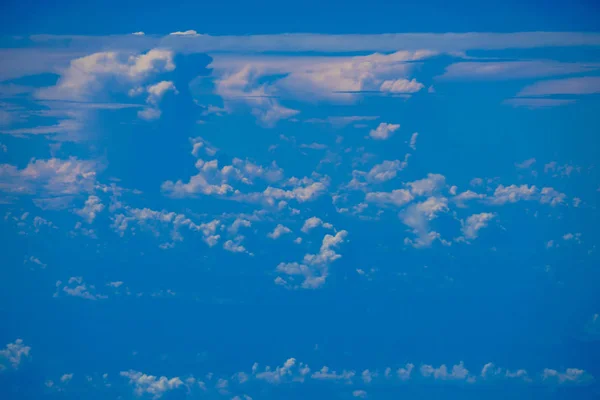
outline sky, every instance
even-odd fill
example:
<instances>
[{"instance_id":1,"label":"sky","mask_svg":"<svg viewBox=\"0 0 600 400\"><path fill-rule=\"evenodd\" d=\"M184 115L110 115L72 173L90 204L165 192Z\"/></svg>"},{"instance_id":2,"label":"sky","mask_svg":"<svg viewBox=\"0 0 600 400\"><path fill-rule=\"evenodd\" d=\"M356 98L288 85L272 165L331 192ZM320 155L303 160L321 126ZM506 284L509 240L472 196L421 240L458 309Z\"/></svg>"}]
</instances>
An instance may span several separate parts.
<instances>
[{"instance_id":1,"label":"sky","mask_svg":"<svg viewBox=\"0 0 600 400\"><path fill-rule=\"evenodd\" d=\"M381 399L597 399L600 395L600 253L599 211L600 41L598 5L593 1L505 2L371 2L367 4L340 2L186 2L168 7L159 1L45 2L6 1L0 7L0 298L0 399Z\"/></svg>"}]
</instances>

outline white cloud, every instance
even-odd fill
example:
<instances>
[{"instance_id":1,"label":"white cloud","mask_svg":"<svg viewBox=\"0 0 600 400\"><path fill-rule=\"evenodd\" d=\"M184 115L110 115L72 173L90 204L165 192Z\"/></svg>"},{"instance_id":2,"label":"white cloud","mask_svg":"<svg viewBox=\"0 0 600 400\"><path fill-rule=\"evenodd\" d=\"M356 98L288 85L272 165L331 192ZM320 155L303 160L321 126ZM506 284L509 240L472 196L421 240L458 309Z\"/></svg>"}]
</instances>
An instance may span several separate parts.
<instances>
[{"instance_id":1,"label":"white cloud","mask_svg":"<svg viewBox=\"0 0 600 400\"><path fill-rule=\"evenodd\" d=\"M408 203L414 199L414 198L410 191L405 189L398 189L391 192L371 192L366 194L365 200L368 202L383 204L392 204L396 206L402 206Z\"/></svg>"},{"instance_id":2,"label":"white cloud","mask_svg":"<svg viewBox=\"0 0 600 400\"><path fill-rule=\"evenodd\" d=\"M352 393L353 397L361 398L366 399L367 397L367 392L364 390L354 390Z\"/></svg>"},{"instance_id":3,"label":"white cloud","mask_svg":"<svg viewBox=\"0 0 600 400\"><path fill-rule=\"evenodd\" d=\"M536 161L536 159L535 158L531 158L524 161L520 163L515 163L515 166L519 169L527 169L531 167Z\"/></svg>"},{"instance_id":4,"label":"white cloud","mask_svg":"<svg viewBox=\"0 0 600 400\"><path fill-rule=\"evenodd\" d=\"M553 382L560 384L579 384L589 382L594 379L585 371L581 369L573 368L568 368L563 372L552 369L545 368L542 375L543 380Z\"/></svg>"},{"instance_id":5,"label":"white cloud","mask_svg":"<svg viewBox=\"0 0 600 400\"><path fill-rule=\"evenodd\" d=\"M56 284L57 292L53 295L58 298L62 287L62 292L69 296L80 297L89 300L107 299L106 295L95 294L95 285L88 285L84 282L82 277L71 277L65 284L61 281L57 281Z\"/></svg>"},{"instance_id":6,"label":"white cloud","mask_svg":"<svg viewBox=\"0 0 600 400\"><path fill-rule=\"evenodd\" d=\"M311 376L312 379L322 380L345 381L351 382L355 375L356 375L354 371L348 371L344 370L338 374L336 371L331 371L328 366L324 366L318 371L314 372Z\"/></svg>"},{"instance_id":7,"label":"white cloud","mask_svg":"<svg viewBox=\"0 0 600 400\"><path fill-rule=\"evenodd\" d=\"M8 343L4 349L0 350L0 371L1 371L10 367L16 369L19 367L23 360L29 357L31 349L31 347L24 345L23 339L17 339L12 343Z\"/></svg>"},{"instance_id":8,"label":"white cloud","mask_svg":"<svg viewBox=\"0 0 600 400\"><path fill-rule=\"evenodd\" d=\"M589 76L587 77L567 78L563 79L539 81L521 90L517 95L519 97L530 97L556 95L583 95L600 93L600 77L594 76Z\"/></svg>"},{"instance_id":9,"label":"white cloud","mask_svg":"<svg viewBox=\"0 0 600 400\"><path fill-rule=\"evenodd\" d=\"M18 195L28 194L35 195L40 200L58 200L63 199L68 204L72 197L79 194L93 192L96 182L96 174L99 167L95 161L87 160L82 160L72 157L65 160L54 158L43 160L32 159L25 168L21 169L9 164L0 164L0 191Z\"/></svg>"},{"instance_id":10,"label":"white cloud","mask_svg":"<svg viewBox=\"0 0 600 400\"><path fill-rule=\"evenodd\" d=\"M440 236L437 232L429 230L429 221L435 219L439 213L448 211L447 199L443 197L431 197L424 201L410 206L398 215L403 223L411 228L413 233L417 237L414 239L405 238L405 243L417 248L429 247L435 239L439 240L444 244L448 244Z\"/></svg>"},{"instance_id":11,"label":"white cloud","mask_svg":"<svg viewBox=\"0 0 600 400\"><path fill-rule=\"evenodd\" d=\"M529 186L525 184L518 186L513 184L507 187L500 185L495 189L493 196L489 199L491 203L500 205L508 203L514 203L521 200L529 200L533 198L537 195L538 191L537 186Z\"/></svg>"},{"instance_id":12,"label":"white cloud","mask_svg":"<svg viewBox=\"0 0 600 400\"><path fill-rule=\"evenodd\" d=\"M397 93L414 93L419 91L425 86L421 83L416 81L416 79L409 80L407 79L399 79L395 80L386 80L381 84L380 89L382 92Z\"/></svg>"},{"instance_id":13,"label":"white cloud","mask_svg":"<svg viewBox=\"0 0 600 400\"><path fill-rule=\"evenodd\" d=\"M187 30L185 31L178 31L170 33L169 35L174 36L181 36L194 37L201 36L194 30Z\"/></svg>"},{"instance_id":14,"label":"white cloud","mask_svg":"<svg viewBox=\"0 0 600 400\"><path fill-rule=\"evenodd\" d=\"M307 233L311 230L320 226L322 226L327 229L333 229L333 228L332 224L324 222L319 218L317 217L311 217L306 220L303 225L301 229L302 232Z\"/></svg>"},{"instance_id":15,"label":"white cloud","mask_svg":"<svg viewBox=\"0 0 600 400\"><path fill-rule=\"evenodd\" d=\"M283 235L292 232L291 229L288 228L281 224L279 224L274 228L273 232L268 233L267 236L272 239L277 239Z\"/></svg>"},{"instance_id":16,"label":"white cloud","mask_svg":"<svg viewBox=\"0 0 600 400\"><path fill-rule=\"evenodd\" d=\"M465 381L471 383L475 381L469 375L469 371L465 368L463 363L461 362L452 367L451 371L448 371L447 366L442 364L439 368L435 368L430 365L425 365L421 366L420 370L422 377L432 377L437 380L458 380Z\"/></svg>"},{"instance_id":17,"label":"white cloud","mask_svg":"<svg viewBox=\"0 0 600 400\"><path fill-rule=\"evenodd\" d=\"M124 371L120 372L120 375L129 379L129 384L133 386L136 395L141 396L146 394L151 395L155 399L162 397L167 392L185 385L179 377L168 378L164 376L159 377L148 375L138 371L131 370L129 371Z\"/></svg>"},{"instance_id":18,"label":"white cloud","mask_svg":"<svg viewBox=\"0 0 600 400\"><path fill-rule=\"evenodd\" d=\"M91 96L96 95L103 89L105 84L111 79L115 79L122 84L127 85L141 81L156 73L175 70L175 65L173 61L173 52L169 50L154 49L142 54L133 55L116 52L100 52L73 60L68 68L61 73L61 77L56 85L47 88L39 89L36 93L36 97L40 99L55 99L81 101L89 100Z\"/></svg>"},{"instance_id":19,"label":"white cloud","mask_svg":"<svg viewBox=\"0 0 600 400\"><path fill-rule=\"evenodd\" d=\"M369 134L372 139L379 140L387 140L392 134L394 132L400 128L400 125L398 124L380 123L376 129L371 130Z\"/></svg>"},{"instance_id":20,"label":"white cloud","mask_svg":"<svg viewBox=\"0 0 600 400\"><path fill-rule=\"evenodd\" d=\"M323 239L319 253L315 254L306 254L303 259L302 263L295 262L289 263L281 263L277 266L276 271L287 275L289 280L293 281L296 276L302 277L303 281L299 287L307 289L312 289L320 287L324 284L328 274L329 265L334 261L342 257L333 250L342 243L347 235L347 231L342 230L333 235L327 234ZM282 279L278 283L288 283Z\"/></svg>"},{"instance_id":21,"label":"white cloud","mask_svg":"<svg viewBox=\"0 0 600 400\"><path fill-rule=\"evenodd\" d=\"M445 73L439 78L458 80L464 79L473 80L497 80L531 78L538 78L556 75L563 75L583 73L600 69L600 65L591 63L590 64L580 63L567 63L549 60L536 60L534 61L492 61L460 62L452 64L447 67Z\"/></svg>"},{"instance_id":22,"label":"white cloud","mask_svg":"<svg viewBox=\"0 0 600 400\"><path fill-rule=\"evenodd\" d=\"M75 211L79 215L83 218L89 223L92 223L96 217L98 213L102 212L105 207L101 202L100 198L94 195L90 195L86 201L83 208Z\"/></svg>"},{"instance_id":23,"label":"white cloud","mask_svg":"<svg viewBox=\"0 0 600 400\"><path fill-rule=\"evenodd\" d=\"M418 136L418 132L414 132L416 133L413 133L410 140L409 145L411 149L416 150L416 144Z\"/></svg>"},{"instance_id":24,"label":"white cloud","mask_svg":"<svg viewBox=\"0 0 600 400\"><path fill-rule=\"evenodd\" d=\"M466 239L474 239L478 237L479 231L487 226L489 222L495 217L495 213L480 213L478 214L474 214L468 217L466 221L462 222L462 230L463 234Z\"/></svg>"},{"instance_id":25,"label":"white cloud","mask_svg":"<svg viewBox=\"0 0 600 400\"><path fill-rule=\"evenodd\" d=\"M407 186L411 187L411 194L418 196L423 196L430 195L440 190L445 186L445 177L442 175L429 173L426 178L408 183Z\"/></svg>"}]
</instances>

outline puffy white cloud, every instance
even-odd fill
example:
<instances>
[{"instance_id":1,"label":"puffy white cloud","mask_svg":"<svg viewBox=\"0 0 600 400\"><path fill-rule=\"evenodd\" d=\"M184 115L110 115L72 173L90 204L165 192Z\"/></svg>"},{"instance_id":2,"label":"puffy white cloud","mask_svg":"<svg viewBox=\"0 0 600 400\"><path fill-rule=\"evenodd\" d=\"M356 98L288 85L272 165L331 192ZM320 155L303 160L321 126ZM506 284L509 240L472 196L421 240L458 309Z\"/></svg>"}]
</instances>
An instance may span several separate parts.
<instances>
[{"instance_id":1,"label":"puffy white cloud","mask_svg":"<svg viewBox=\"0 0 600 400\"><path fill-rule=\"evenodd\" d=\"M392 204L396 206L402 206L412 201L414 197L409 190L403 189L397 189L390 192L371 192L366 194L365 200L368 202L384 204Z\"/></svg>"},{"instance_id":2,"label":"puffy white cloud","mask_svg":"<svg viewBox=\"0 0 600 400\"><path fill-rule=\"evenodd\" d=\"M78 297L90 300L106 299L108 297L105 295L95 294L95 285L88 285L84 282L82 277L72 277L65 283L58 281L56 283L57 291L54 295L54 297L58 297L60 292L60 288L62 287L62 292L69 296Z\"/></svg>"},{"instance_id":3,"label":"puffy white cloud","mask_svg":"<svg viewBox=\"0 0 600 400\"><path fill-rule=\"evenodd\" d=\"M175 70L175 65L173 61L173 52L169 50L154 49L142 54L134 55L115 52L100 52L72 60L70 65L62 74L56 85L38 90L36 96L42 99L55 99L80 101L89 100L91 96L100 92L108 80L115 79L126 85L138 82L147 78L152 74Z\"/></svg>"},{"instance_id":4,"label":"puffy white cloud","mask_svg":"<svg viewBox=\"0 0 600 400\"><path fill-rule=\"evenodd\" d=\"M554 207L555 206L565 203L566 198L566 194L559 192L554 189L550 187L544 187L541 191L540 201L542 204L547 203Z\"/></svg>"},{"instance_id":5,"label":"puffy white cloud","mask_svg":"<svg viewBox=\"0 0 600 400\"><path fill-rule=\"evenodd\" d=\"M303 259L302 263L295 262L289 263L281 263L277 266L276 271L287 275L289 280L293 281L295 276L299 276L303 278L300 287L307 289L319 288L324 284L328 274L329 265L334 261L342 257L333 250L342 243L347 235L347 231L342 230L333 235L328 234L324 236L319 253L315 254L306 254ZM287 285L287 281L282 278L275 283Z\"/></svg>"},{"instance_id":6,"label":"puffy white cloud","mask_svg":"<svg viewBox=\"0 0 600 400\"><path fill-rule=\"evenodd\" d=\"M185 31L178 31L170 33L169 35L174 36L181 36L194 37L201 36L194 30L187 30Z\"/></svg>"},{"instance_id":7,"label":"puffy white cloud","mask_svg":"<svg viewBox=\"0 0 600 400\"><path fill-rule=\"evenodd\" d=\"M538 191L537 186L529 186L525 184L518 186L513 184L507 187L500 185L495 189L493 196L489 198L491 203L500 205L508 203L514 203L521 200L529 200L533 198L537 195Z\"/></svg>"},{"instance_id":8,"label":"puffy white cloud","mask_svg":"<svg viewBox=\"0 0 600 400\"><path fill-rule=\"evenodd\" d=\"M257 363L253 364L252 373L257 379L265 381L272 384L278 384L287 381L304 381L310 372L310 368L306 365L302 363L298 363L295 358L289 358L282 366L278 366L274 369L268 366L263 370L259 372Z\"/></svg>"},{"instance_id":9,"label":"puffy white cloud","mask_svg":"<svg viewBox=\"0 0 600 400\"><path fill-rule=\"evenodd\" d=\"M129 379L129 384L133 386L136 395L141 396L147 394L153 396L154 400L162 397L167 392L184 386L183 381L178 377L168 378L164 376L158 377L152 375L148 375L138 371L131 370L120 372L120 375Z\"/></svg>"},{"instance_id":10,"label":"puffy white cloud","mask_svg":"<svg viewBox=\"0 0 600 400\"><path fill-rule=\"evenodd\" d=\"M416 79L409 80L407 79L399 79L395 80L386 80L381 84L380 89L382 92L397 93L414 93L419 91L425 86L421 83L416 81Z\"/></svg>"},{"instance_id":11,"label":"puffy white cloud","mask_svg":"<svg viewBox=\"0 0 600 400\"><path fill-rule=\"evenodd\" d=\"M400 124L380 123L376 129L372 129L369 134L372 139L379 140L387 140L394 132L400 128Z\"/></svg>"},{"instance_id":12,"label":"puffy white cloud","mask_svg":"<svg viewBox=\"0 0 600 400\"><path fill-rule=\"evenodd\" d=\"M277 239L283 235L292 232L291 229L287 228L287 227L281 224L279 224L274 228L273 232L268 233L267 236L272 239Z\"/></svg>"},{"instance_id":13,"label":"puffy white cloud","mask_svg":"<svg viewBox=\"0 0 600 400\"><path fill-rule=\"evenodd\" d=\"M400 380L405 381L409 380L411 377L412 372L415 368L414 364L410 363L408 363L403 367L399 368L396 372L396 374Z\"/></svg>"},{"instance_id":14,"label":"puffy white cloud","mask_svg":"<svg viewBox=\"0 0 600 400\"><path fill-rule=\"evenodd\" d=\"M312 379L323 380L346 381L351 382L356 374L354 371L348 371L344 370L339 373L335 371L331 371L328 366L324 366L318 371L314 372L311 376Z\"/></svg>"},{"instance_id":15,"label":"puffy white cloud","mask_svg":"<svg viewBox=\"0 0 600 400\"><path fill-rule=\"evenodd\" d=\"M452 197L452 201L456 203L458 207L466 207L466 202L471 200L478 199L484 199L486 196L483 194L479 194L470 190L466 190L468 191L462 192Z\"/></svg>"},{"instance_id":16,"label":"puffy white cloud","mask_svg":"<svg viewBox=\"0 0 600 400\"><path fill-rule=\"evenodd\" d=\"M231 165L226 165L220 168L217 160L207 161L198 159L195 165L198 170L197 174L190 177L189 182L184 183L180 180L175 182L171 181L165 181L161 187L163 191L174 197L183 197L200 195L224 196L239 192L232 185L235 181L251 187L257 179L272 183L281 180L283 176L283 171L274 163L268 167L264 167L245 160L234 158ZM195 147L198 142L193 144L195 149Z\"/></svg>"},{"instance_id":17,"label":"puffy white cloud","mask_svg":"<svg viewBox=\"0 0 600 400\"><path fill-rule=\"evenodd\" d=\"M0 164L0 191L10 193L14 195L25 194L34 194L40 198L46 197L51 198L64 197L67 203L70 202L71 196L92 192L96 183L96 174L99 167L95 161L80 160L74 157L65 160L54 158L43 160L32 159L25 168L21 169L9 164Z\"/></svg>"},{"instance_id":18,"label":"puffy white cloud","mask_svg":"<svg viewBox=\"0 0 600 400\"><path fill-rule=\"evenodd\" d=\"M244 237L240 235L239 235L233 240L228 240L223 244L223 248L227 251L235 253L245 253L247 252L246 248L240 243L243 241Z\"/></svg>"},{"instance_id":19,"label":"puffy white cloud","mask_svg":"<svg viewBox=\"0 0 600 400\"><path fill-rule=\"evenodd\" d=\"M327 229L333 229L333 225L329 223L324 222L324 221L317 217L311 217L306 220L303 225L301 229L302 232L307 233L311 230L320 226L322 226Z\"/></svg>"},{"instance_id":20,"label":"puffy white cloud","mask_svg":"<svg viewBox=\"0 0 600 400\"><path fill-rule=\"evenodd\" d=\"M367 392L364 390L354 390L352 393L353 397L361 398L366 399L367 397Z\"/></svg>"},{"instance_id":21,"label":"puffy white cloud","mask_svg":"<svg viewBox=\"0 0 600 400\"><path fill-rule=\"evenodd\" d=\"M29 357L31 349L31 347L25 345L22 339L17 339L12 343L8 343L5 348L0 350L0 371L9 368L17 369L19 367L23 360Z\"/></svg>"},{"instance_id":22,"label":"puffy white cloud","mask_svg":"<svg viewBox=\"0 0 600 400\"><path fill-rule=\"evenodd\" d=\"M405 243L417 248L425 247L429 247L436 238L444 244L448 244L440 236L437 232L429 230L429 221L435 219L439 213L448 211L447 199L443 197L435 197L431 196L426 200L410 206L400 213L399 217L403 223L411 228L413 233L417 237L413 240L406 237Z\"/></svg>"},{"instance_id":23,"label":"puffy white cloud","mask_svg":"<svg viewBox=\"0 0 600 400\"><path fill-rule=\"evenodd\" d=\"M443 363L439 368L435 368L430 365L425 365L421 366L420 370L422 377L432 377L437 380L458 380L465 381L470 383L475 382L473 378L469 376L469 372L464 366L463 362L460 362L452 367L451 371L448 371L448 368Z\"/></svg>"},{"instance_id":24,"label":"puffy white cloud","mask_svg":"<svg viewBox=\"0 0 600 400\"><path fill-rule=\"evenodd\" d=\"M133 229L133 224L135 224L144 230L152 231L156 236L160 236L162 231L168 230L172 241L182 241L183 237L181 233L181 228L186 228L190 231L195 232L201 232L204 240L211 248L218 243L220 236L217 231L221 226L220 220L214 220L205 223L197 224L183 214L180 214L164 210L158 211L147 208L142 209L125 206L123 209L124 213L115 214L112 218L113 222L111 226L121 237L128 231Z\"/></svg>"},{"instance_id":25,"label":"puffy white cloud","mask_svg":"<svg viewBox=\"0 0 600 400\"><path fill-rule=\"evenodd\" d=\"M474 214L468 217L466 221L462 222L462 230L463 234L466 239L474 239L478 237L479 231L487 226L490 220L491 220L495 217L495 213L481 213L477 214Z\"/></svg>"},{"instance_id":26,"label":"puffy white cloud","mask_svg":"<svg viewBox=\"0 0 600 400\"><path fill-rule=\"evenodd\" d=\"M411 189L411 194L418 196L422 196L431 195L437 191L441 190L445 185L445 177L442 175L429 173L426 178L408 183L407 184Z\"/></svg>"},{"instance_id":27,"label":"puffy white cloud","mask_svg":"<svg viewBox=\"0 0 600 400\"><path fill-rule=\"evenodd\" d=\"M79 215L83 218L89 223L92 223L96 217L98 213L102 212L105 207L101 202L100 198L94 195L90 195L86 201L84 207L75 211Z\"/></svg>"},{"instance_id":28,"label":"puffy white cloud","mask_svg":"<svg viewBox=\"0 0 600 400\"><path fill-rule=\"evenodd\" d=\"M546 368L543 372L542 376L545 381L556 382L554 383L563 384L567 383L570 384L578 384L590 382L592 380L593 380L592 376L585 371L581 369L573 368L567 368L565 371L561 372L554 369L550 369Z\"/></svg>"}]
</instances>

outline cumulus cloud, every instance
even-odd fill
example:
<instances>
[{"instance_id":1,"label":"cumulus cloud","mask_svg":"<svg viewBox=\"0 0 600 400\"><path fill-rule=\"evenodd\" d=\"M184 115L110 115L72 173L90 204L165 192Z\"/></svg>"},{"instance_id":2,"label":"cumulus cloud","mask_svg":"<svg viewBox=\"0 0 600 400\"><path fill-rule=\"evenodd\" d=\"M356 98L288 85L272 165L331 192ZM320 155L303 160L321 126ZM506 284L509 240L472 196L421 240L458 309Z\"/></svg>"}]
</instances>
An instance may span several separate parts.
<instances>
[{"instance_id":1,"label":"cumulus cloud","mask_svg":"<svg viewBox=\"0 0 600 400\"><path fill-rule=\"evenodd\" d=\"M173 59L174 55L171 50L154 49L142 54L128 54L116 52L100 52L72 60L69 66L62 74L56 85L38 90L36 97L42 99L55 99L81 101L90 100L91 96L99 93L110 79L115 79L125 85L141 81L156 73L175 70Z\"/></svg>"},{"instance_id":2,"label":"cumulus cloud","mask_svg":"<svg viewBox=\"0 0 600 400\"><path fill-rule=\"evenodd\" d=\"M489 222L495 217L495 213L481 213L477 214L474 214L468 217L466 221L462 222L462 233L466 239L474 239L478 237L479 231L487 226Z\"/></svg>"},{"instance_id":3,"label":"cumulus cloud","mask_svg":"<svg viewBox=\"0 0 600 400\"><path fill-rule=\"evenodd\" d=\"M55 158L45 160L31 159L25 168L21 169L9 164L0 164L0 191L14 195L35 195L39 201L47 200L54 203L59 207L69 203L73 197L83 193L93 192L96 182L96 176L99 166L97 162L90 160L82 160L72 157L64 160ZM53 208L52 203L48 203L49 208Z\"/></svg>"},{"instance_id":4,"label":"cumulus cloud","mask_svg":"<svg viewBox=\"0 0 600 400\"><path fill-rule=\"evenodd\" d=\"M306 254L301 263L296 262L288 263L281 262L276 269L277 272L287 275L287 280L280 277L278 284L286 285L290 282L294 282L296 277L303 279L302 283L298 287L309 289L319 288L324 284L328 275L329 265L334 261L342 257L335 250L344 240L348 234L346 230L342 230L333 235L328 234L324 236L319 253L315 254Z\"/></svg>"},{"instance_id":5,"label":"cumulus cloud","mask_svg":"<svg viewBox=\"0 0 600 400\"><path fill-rule=\"evenodd\" d=\"M320 226L321 226L327 229L333 229L333 228L332 224L324 222L320 218L316 217L311 217L306 220L303 225L301 229L302 232L307 233L311 230Z\"/></svg>"},{"instance_id":6,"label":"cumulus cloud","mask_svg":"<svg viewBox=\"0 0 600 400\"><path fill-rule=\"evenodd\" d=\"M75 211L79 215L83 218L89 223L92 223L96 217L98 213L102 212L105 207L101 202L100 198L94 195L90 195L86 201L84 207Z\"/></svg>"},{"instance_id":7,"label":"cumulus cloud","mask_svg":"<svg viewBox=\"0 0 600 400\"><path fill-rule=\"evenodd\" d=\"M385 140L389 139L394 132L400 128L400 124L380 123L376 128L371 130L369 134L372 139L379 140Z\"/></svg>"},{"instance_id":8,"label":"cumulus cloud","mask_svg":"<svg viewBox=\"0 0 600 400\"><path fill-rule=\"evenodd\" d=\"M145 374L138 371L131 370L119 372L121 376L129 379L129 384L133 386L135 394L139 396L148 395L152 396L153 399L158 399L168 392L184 386L183 381L178 377L168 378L164 376L159 377Z\"/></svg>"},{"instance_id":9,"label":"cumulus cloud","mask_svg":"<svg viewBox=\"0 0 600 400\"><path fill-rule=\"evenodd\" d=\"M17 339L13 342L7 344L5 348L0 350L0 372L5 369L11 368L16 370L24 360L30 356L31 347L25 345L22 339Z\"/></svg>"},{"instance_id":10,"label":"cumulus cloud","mask_svg":"<svg viewBox=\"0 0 600 400\"><path fill-rule=\"evenodd\" d=\"M277 239L283 235L289 233L291 233L291 229L290 229L285 226L281 224L278 224L274 229L273 231L267 234L268 237L272 239Z\"/></svg>"},{"instance_id":11,"label":"cumulus cloud","mask_svg":"<svg viewBox=\"0 0 600 400\"><path fill-rule=\"evenodd\" d=\"M429 221L435 219L439 213L448 211L448 203L446 197L435 197L431 196L427 200L412 205L408 207L400 213L399 217L403 223L412 229L412 233L415 235L415 239L405 238L405 243L417 248L430 247L434 240L440 240L444 245L449 243L440 238L440 234L434 231L430 231L429 226Z\"/></svg>"},{"instance_id":12,"label":"cumulus cloud","mask_svg":"<svg viewBox=\"0 0 600 400\"><path fill-rule=\"evenodd\" d=\"M56 282L56 286L57 290L53 297L60 297L61 292L69 296L78 297L89 300L107 299L106 295L95 294L96 289L94 285L88 285L84 282L82 277L71 277L68 281L64 283L60 280Z\"/></svg>"}]
</instances>

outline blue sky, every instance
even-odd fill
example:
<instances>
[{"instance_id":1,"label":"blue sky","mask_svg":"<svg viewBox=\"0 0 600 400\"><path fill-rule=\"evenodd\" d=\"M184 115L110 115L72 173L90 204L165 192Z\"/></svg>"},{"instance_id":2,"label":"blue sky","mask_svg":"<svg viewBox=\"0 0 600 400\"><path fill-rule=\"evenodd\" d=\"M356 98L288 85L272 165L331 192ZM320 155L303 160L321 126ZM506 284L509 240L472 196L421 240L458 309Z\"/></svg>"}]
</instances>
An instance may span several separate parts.
<instances>
[{"instance_id":1,"label":"blue sky","mask_svg":"<svg viewBox=\"0 0 600 400\"><path fill-rule=\"evenodd\" d=\"M597 31L598 7L592 1L550 2L543 9L533 5L429 2L350 4L311 2L300 5L277 3L186 3L168 9L160 2L106 2L101 6L69 1L54 5L31 1L3 3L0 24L0 222L3 246L0 281L0 397L10 399L376 399L593 399L599 396L600 325L598 204L600 177L597 172L600 93L600 35Z\"/></svg>"}]
</instances>

